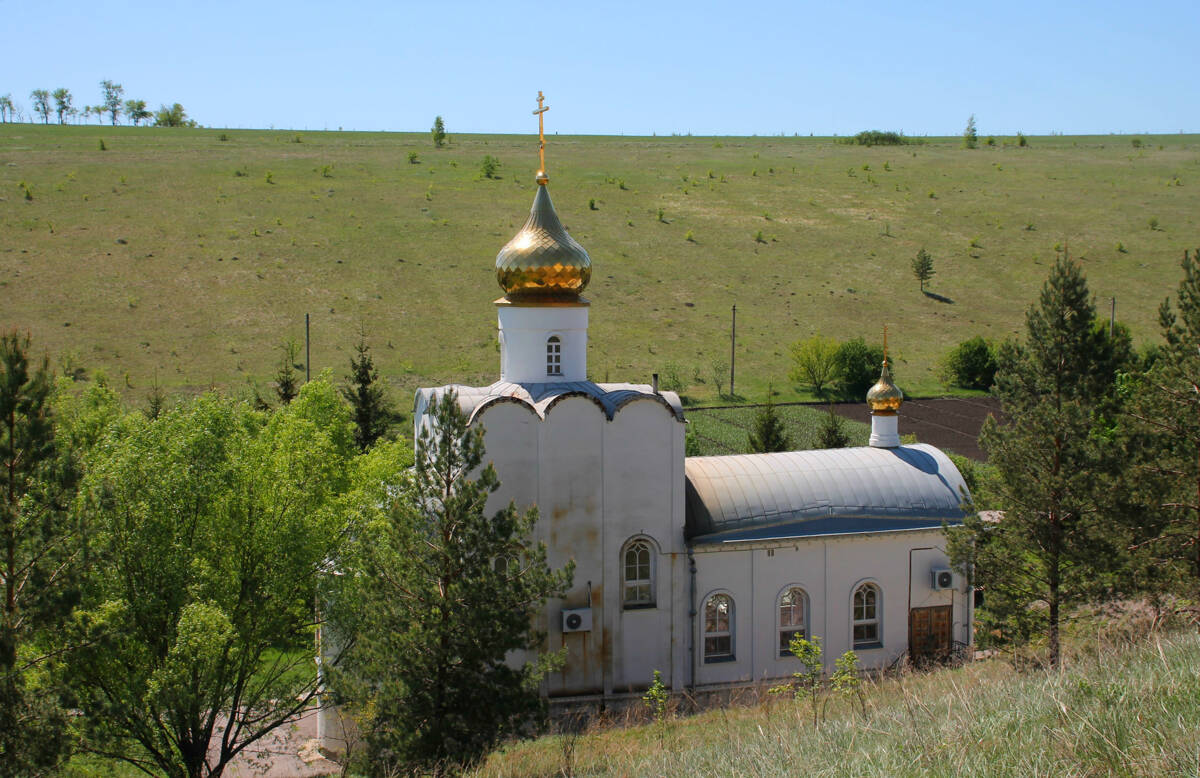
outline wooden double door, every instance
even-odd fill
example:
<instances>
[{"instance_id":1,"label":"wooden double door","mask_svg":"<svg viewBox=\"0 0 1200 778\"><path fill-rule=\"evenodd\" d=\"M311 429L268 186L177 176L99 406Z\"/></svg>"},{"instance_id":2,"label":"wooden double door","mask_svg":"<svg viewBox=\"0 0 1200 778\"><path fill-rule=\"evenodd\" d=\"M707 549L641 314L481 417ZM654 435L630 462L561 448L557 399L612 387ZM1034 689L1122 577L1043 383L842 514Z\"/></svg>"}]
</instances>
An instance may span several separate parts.
<instances>
[{"instance_id":1,"label":"wooden double door","mask_svg":"<svg viewBox=\"0 0 1200 778\"><path fill-rule=\"evenodd\" d=\"M950 655L952 646L952 605L909 609L909 655L914 663L943 660Z\"/></svg>"}]
</instances>

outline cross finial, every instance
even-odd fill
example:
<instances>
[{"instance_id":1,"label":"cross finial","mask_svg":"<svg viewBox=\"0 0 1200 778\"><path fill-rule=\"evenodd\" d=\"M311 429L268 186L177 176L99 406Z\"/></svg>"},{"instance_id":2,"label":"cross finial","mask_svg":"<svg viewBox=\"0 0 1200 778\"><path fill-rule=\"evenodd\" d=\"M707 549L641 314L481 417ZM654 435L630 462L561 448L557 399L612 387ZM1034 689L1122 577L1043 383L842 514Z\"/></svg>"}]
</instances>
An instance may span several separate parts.
<instances>
[{"instance_id":1,"label":"cross finial","mask_svg":"<svg viewBox=\"0 0 1200 778\"><path fill-rule=\"evenodd\" d=\"M532 112L539 117L539 169L536 178L539 184L543 184L548 181L548 177L545 172L545 161L544 150L545 146L543 114L549 110L549 106L544 106L544 97L543 92L539 90L537 99L538 108Z\"/></svg>"},{"instance_id":2,"label":"cross finial","mask_svg":"<svg viewBox=\"0 0 1200 778\"><path fill-rule=\"evenodd\" d=\"M887 363L887 326L886 323L883 327L883 358L885 367Z\"/></svg>"}]
</instances>

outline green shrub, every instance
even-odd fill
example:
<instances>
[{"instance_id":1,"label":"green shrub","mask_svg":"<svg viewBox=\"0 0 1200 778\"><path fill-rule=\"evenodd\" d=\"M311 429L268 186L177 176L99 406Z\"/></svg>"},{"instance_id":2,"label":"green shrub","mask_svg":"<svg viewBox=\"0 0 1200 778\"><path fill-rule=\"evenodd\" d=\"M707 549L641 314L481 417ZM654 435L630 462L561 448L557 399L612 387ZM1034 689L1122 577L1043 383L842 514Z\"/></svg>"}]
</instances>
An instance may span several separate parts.
<instances>
[{"instance_id":1,"label":"green shrub","mask_svg":"<svg viewBox=\"0 0 1200 778\"><path fill-rule=\"evenodd\" d=\"M414 151L409 151L407 155L407 159L410 164L419 164L418 152Z\"/></svg>"},{"instance_id":2,"label":"green shrub","mask_svg":"<svg viewBox=\"0 0 1200 778\"><path fill-rule=\"evenodd\" d=\"M967 389L988 390L994 382L996 370L995 347L981 336L975 336L960 343L949 352L941 363L940 378L947 386L956 386Z\"/></svg>"},{"instance_id":3,"label":"green shrub","mask_svg":"<svg viewBox=\"0 0 1200 778\"><path fill-rule=\"evenodd\" d=\"M868 346L862 337L840 343L835 359L839 377L838 388L839 394L847 400L862 400L871 386L875 383L879 376L883 359L882 349L876 346Z\"/></svg>"},{"instance_id":4,"label":"green shrub","mask_svg":"<svg viewBox=\"0 0 1200 778\"><path fill-rule=\"evenodd\" d=\"M588 202L588 209L594 211L598 210L595 199L591 197Z\"/></svg>"},{"instance_id":5,"label":"green shrub","mask_svg":"<svg viewBox=\"0 0 1200 778\"><path fill-rule=\"evenodd\" d=\"M1019 147L1025 147L1028 145L1026 136L1024 136L1022 132L1018 132L1017 137L1017 142Z\"/></svg>"},{"instance_id":6,"label":"green shrub","mask_svg":"<svg viewBox=\"0 0 1200 778\"><path fill-rule=\"evenodd\" d=\"M844 142L867 146L884 145L902 145L908 142L904 137L902 133L891 131L870 130L859 132L851 138L845 140Z\"/></svg>"},{"instance_id":7,"label":"green shrub","mask_svg":"<svg viewBox=\"0 0 1200 778\"><path fill-rule=\"evenodd\" d=\"M490 179L495 179L497 171L501 164L498 158L486 154L480 165L480 173L483 178Z\"/></svg>"}]
</instances>

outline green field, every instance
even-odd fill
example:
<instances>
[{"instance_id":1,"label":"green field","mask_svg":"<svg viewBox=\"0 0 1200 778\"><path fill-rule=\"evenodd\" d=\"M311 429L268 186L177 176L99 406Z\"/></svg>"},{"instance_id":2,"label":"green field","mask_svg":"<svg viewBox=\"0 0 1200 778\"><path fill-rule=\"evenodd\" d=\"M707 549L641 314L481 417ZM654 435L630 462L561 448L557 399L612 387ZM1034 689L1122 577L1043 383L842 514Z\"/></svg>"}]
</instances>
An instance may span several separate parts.
<instances>
[{"instance_id":1,"label":"green field","mask_svg":"<svg viewBox=\"0 0 1200 778\"><path fill-rule=\"evenodd\" d=\"M753 426L757 408L697 409L688 411L689 432L697 437L702 456L749 453L748 435ZM819 432L825 419L825 411L816 408L803 406L777 406L776 411L783 424L793 451L817 448ZM851 446L866 446L870 435L870 425L843 419L843 430L849 438Z\"/></svg>"},{"instance_id":2,"label":"green field","mask_svg":"<svg viewBox=\"0 0 1200 778\"><path fill-rule=\"evenodd\" d=\"M592 255L590 370L594 379L649 381L650 373L675 368L695 401L715 400L711 362L728 359L730 305L738 304L737 394L760 401L770 383L784 401L800 396L787 379L789 343L812 334L877 339L884 323L890 326L899 382L910 394L938 392L935 363L951 345L975 333L997 338L1016 333L1062 243L1082 262L1103 312L1116 295L1119 316L1142 342L1157 337L1156 308L1178 283L1181 252L1200 244L1200 135L1141 137L1032 137L1023 149L1007 138L968 152L952 137L904 147L855 147L828 138L550 137L546 145L551 191L562 220ZM532 136L457 136L441 151L420 134L114 128L0 124L0 326L29 329L54 360L105 372L133 400L141 401L155 377L170 392L270 381L285 339L303 340L303 314L312 313L312 368L344 373L360 327L368 333L379 366L405 406L412 387L448 382L487 383L498 375L493 257L522 224L532 199L537 144ZM929 288L948 303L920 294L909 261L922 245L933 254L936 273ZM501 159L498 181L479 177L484 154Z\"/></svg>"}]
</instances>

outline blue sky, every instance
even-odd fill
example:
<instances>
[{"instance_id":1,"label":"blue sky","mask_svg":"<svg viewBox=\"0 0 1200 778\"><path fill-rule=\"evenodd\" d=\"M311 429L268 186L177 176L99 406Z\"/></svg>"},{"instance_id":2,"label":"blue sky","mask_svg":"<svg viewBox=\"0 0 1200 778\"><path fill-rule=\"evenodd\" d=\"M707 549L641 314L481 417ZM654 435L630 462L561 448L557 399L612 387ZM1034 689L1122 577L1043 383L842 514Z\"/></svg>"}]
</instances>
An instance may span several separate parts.
<instances>
[{"instance_id":1,"label":"blue sky","mask_svg":"<svg viewBox=\"0 0 1200 778\"><path fill-rule=\"evenodd\" d=\"M0 0L5 42L0 89L28 110L30 89L68 87L78 105L99 103L101 79L112 79L152 107L179 101L204 126L426 131L439 113L451 132L514 133L537 128L531 112L539 88L547 94L547 132L599 134L848 134L871 128L935 135L959 134L973 112L981 134L1200 132L1200 3L1195 0L1061 2L1021 0L993 2L666 2L655 3L393 2L194 2L126 0Z\"/></svg>"}]
</instances>

